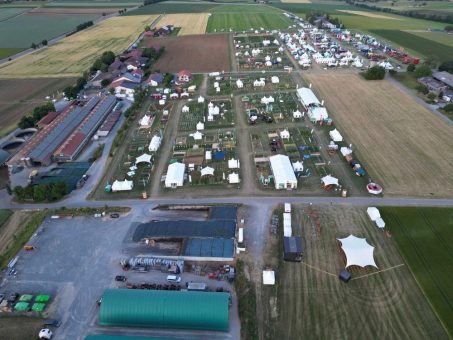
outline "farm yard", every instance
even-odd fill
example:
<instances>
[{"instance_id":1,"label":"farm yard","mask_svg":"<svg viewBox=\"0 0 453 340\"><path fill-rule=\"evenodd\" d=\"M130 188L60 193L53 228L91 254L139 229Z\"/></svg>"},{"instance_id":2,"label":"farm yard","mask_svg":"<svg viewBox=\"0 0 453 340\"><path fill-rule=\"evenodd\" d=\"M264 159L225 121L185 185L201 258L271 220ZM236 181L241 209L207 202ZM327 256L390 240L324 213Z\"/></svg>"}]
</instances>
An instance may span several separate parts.
<instances>
[{"instance_id":1,"label":"farm yard","mask_svg":"<svg viewBox=\"0 0 453 340\"><path fill-rule=\"evenodd\" d=\"M76 26L87 21L93 20L101 16L101 13L67 14L51 13L53 14L41 13L35 13L31 12L16 16L0 22L0 30L2 33L0 36L0 46L3 48L29 48L33 42L38 43L45 39L50 40L56 37L76 29Z\"/></svg>"},{"instance_id":2,"label":"farm yard","mask_svg":"<svg viewBox=\"0 0 453 340\"><path fill-rule=\"evenodd\" d=\"M230 67L229 46L228 35L224 34L216 35L204 35L177 37L172 37L154 38L146 37L142 42L141 47L153 47L157 49L161 47L165 47L165 52L161 58L153 65L153 68L162 72L178 72L183 69L187 69L193 72L229 71Z\"/></svg>"},{"instance_id":3,"label":"farm yard","mask_svg":"<svg viewBox=\"0 0 453 340\"><path fill-rule=\"evenodd\" d=\"M3 135L14 129L22 116L32 111L33 108L46 102L45 97L58 97L59 92L66 86L71 85L75 82L75 78L43 78L39 79L0 79L0 135Z\"/></svg>"},{"instance_id":4,"label":"farm yard","mask_svg":"<svg viewBox=\"0 0 453 340\"><path fill-rule=\"evenodd\" d=\"M296 85L291 76L286 73L276 74L272 76L259 75L252 77L246 73L242 74L236 74L231 76L227 75L222 75L214 77L209 77L208 84L208 95L219 95L242 94L258 92L282 92L295 89Z\"/></svg>"},{"instance_id":5,"label":"farm yard","mask_svg":"<svg viewBox=\"0 0 453 340\"><path fill-rule=\"evenodd\" d=\"M187 13L182 14L166 14L158 21L157 25L161 26L170 25L181 28L178 34L179 36L201 34L205 33L208 21L209 15L208 13L199 13L195 14Z\"/></svg>"},{"instance_id":6,"label":"farm yard","mask_svg":"<svg viewBox=\"0 0 453 340\"><path fill-rule=\"evenodd\" d=\"M147 24L151 24L158 16L142 16L128 17L122 16L108 19L93 27L68 37L49 47L4 64L0 65L0 78L31 78L54 77L74 77L79 75L90 67L94 60L101 55L103 51L111 50L115 53L121 53L134 42ZM126 26L130 29L126 30L122 26Z\"/></svg>"},{"instance_id":7,"label":"farm yard","mask_svg":"<svg viewBox=\"0 0 453 340\"><path fill-rule=\"evenodd\" d=\"M327 107L340 131L353 143L353 148L359 159L364 162L373 179L383 185L385 196L444 197L453 195L453 187L444 184L453 181L453 165L449 156L453 147L453 143L449 137L453 131L451 126L445 123L438 117L423 107L388 81L366 82L359 75L331 73L322 75L306 74L307 79L314 84L315 93L326 100Z\"/></svg>"},{"instance_id":8,"label":"farm yard","mask_svg":"<svg viewBox=\"0 0 453 340\"><path fill-rule=\"evenodd\" d=\"M352 339L376 338L399 339L431 338L448 339L447 335L418 287L408 267L404 263L392 238L388 237L370 221L366 213L366 208L346 205L336 206L309 206L293 205L291 211L292 217L293 235L302 236L304 252L301 263L284 262L281 257L281 236L269 235L266 243L274 245L272 249L268 247L264 253L263 263L276 271L276 286L264 286L259 281L257 290L263 305L258 308L258 327L263 330L263 338L270 339L316 338L329 339L345 338ZM354 267L347 268L352 272L352 280L346 284L339 281L338 274L345 266L345 256L335 239L346 237L350 234L366 238L367 242L375 247L373 256L379 269Z\"/></svg>"},{"instance_id":9,"label":"farm yard","mask_svg":"<svg viewBox=\"0 0 453 340\"><path fill-rule=\"evenodd\" d=\"M453 322L451 318L453 307L451 303L453 299L452 272L445 269L453 267L451 244L447 241L453 237L453 210L449 208L415 208L385 207L380 209L382 215L385 220L395 242L421 288L451 336L453 332Z\"/></svg>"}]
</instances>

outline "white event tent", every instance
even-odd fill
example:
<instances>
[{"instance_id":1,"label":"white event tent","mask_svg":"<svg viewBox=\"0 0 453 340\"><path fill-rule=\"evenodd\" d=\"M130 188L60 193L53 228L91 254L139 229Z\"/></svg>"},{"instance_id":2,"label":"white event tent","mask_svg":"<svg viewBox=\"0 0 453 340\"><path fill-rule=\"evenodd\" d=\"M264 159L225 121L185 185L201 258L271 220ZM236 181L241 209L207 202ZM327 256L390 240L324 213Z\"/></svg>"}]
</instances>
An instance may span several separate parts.
<instances>
[{"instance_id":1,"label":"white event tent","mask_svg":"<svg viewBox=\"0 0 453 340\"><path fill-rule=\"evenodd\" d=\"M367 243L366 238L359 238L350 234L347 238L336 239L341 242L341 247L345 254L347 259L347 262L345 268L355 265L360 267L373 266L376 268L378 268L374 260L374 247Z\"/></svg>"},{"instance_id":2,"label":"white event tent","mask_svg":"<svg viewBox=\"0 0 453 340\"><path fill-rule=\"evenodd\" d=\"M293 168L288 156L279 154L269 157L271 168L274 176L275 188L278 189L293 189L297 188L297 179L294 172Z\"/></svg>"},{"instance_id":3,"label":"white event tent","mask_svg":"<svg viewBox=\"0 0 453 340\"><path fill-rule=\"evenodd\" d=\"M185 169L185 164L177 162L170 164L168 167L167 173L165 181L165 187L170 188L175 188L183 185Z\"/></svg>"}]
</instances>

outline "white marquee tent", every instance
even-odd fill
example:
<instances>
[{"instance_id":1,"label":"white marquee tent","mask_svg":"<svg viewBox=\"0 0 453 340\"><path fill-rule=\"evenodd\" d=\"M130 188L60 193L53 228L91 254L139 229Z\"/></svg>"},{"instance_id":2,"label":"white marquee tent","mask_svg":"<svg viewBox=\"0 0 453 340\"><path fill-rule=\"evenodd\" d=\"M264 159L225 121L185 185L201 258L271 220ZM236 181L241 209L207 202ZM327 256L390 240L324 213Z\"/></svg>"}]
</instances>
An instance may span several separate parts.
<instances>
[{"instance_id":1,"label":"white marquee tent","mask_svg":"<svg viewBox=\"0 0 453 340\"><path fill-rule=\"evenodd\" d=\"M288 156L279 154L269 157L271 168L274 176L275 188L278 189L292 189L297 188L297 179L294 172L293 168Z\"/></svg>"},{"instance_id":2,"label":"white marquee tent","mask_svg":"<svg viewBox=\"0 0 453 340\"><path fill-rule=\"evenodd\" d=\"M362 267L371 266L378 268L374 260L374 247L367 243L366 238L359 238L350 234L348 237L337 240L341 242L341 247L345 254L347 259L346 268L353 265Z\"/></svg>"},{"instance_id":3,"label":"white marquee tent","mask_svg":"<svg viewBox=\"0 0 453 340\"><path fill-rule=\"evenodd\" d=\"M383 219L380 217L376 219L375 223L377 227L382 229L383 228L385 227L385 223Z\"/></svg>"},{"instance_id":4,"label":"white marquee tent","mask_svg":"<svg viewBox=\"0 0 453 340\"><path fill-rule=\"evenodd\" d=\"M319 105L321 104L311 89L309 88L302 87L297 90L297 95L302 104L307 108L308 107L312 105Z\"/></svg>"},{"instance_id":5,"label":"white marquee tent","mask_svg":"<svg viewBox=\"0 0 453 340\"><path fill-rule=\"evenodd\" d=\"M236 169L240 168L240 164L239 159L235 159L233 158L229 160L228 161L228 168L231 169Z\"/></svg>"},{"instance_id":6,"label":"white marquee tent","mask_svg":"<svg viewBox=\"0 0 453 340\"><path fill-rule=\"evenodd\" d=\"M271 270L263 270L263 284L266 285L275 285L275 272Z\"/></svg>"},{"instance_id":7,"label":"white marquee tent","mask_svg":"<svg viewBox=\"0 0 453 340\"><path fill-rule=\"evenodd\" d=\"M336 129L335 129L331 131L330 130L329 134L331 138L334 142L342 142L343 140L343 138L339 131Z\"/></svg>"},{"instance_id":8,"label":"white marquee tent","mask_svg":"<svg viewBox=\"0 0 453 340\"><path fill-rule=\"evenodd\" d=\"M322 107L311 107L307 112L308 115L311 121L312 120L319 121L327 119L329 116L327 111L326 108Z\"/></svg>"},{"instance_id":9,"label":"white marquee tent","mask_svg":"<svg viewBox=\"0 0 453 340\"><path fill-rule=\"evenodd\" d=\"M368 207L367 209L367 213L371 220L371 221L375 221L379 218L381 217L380 214L379 210L375 207Z\"/></svg>"},{"instance_id":10,"label":"white marquee tent","mask_svg":"<svg viewBox=\"0 0 453 340\"><path fill-rule=\"evenodd\" d=\"M338 186L339 184L339 183L338 179L330 175L328 175L324 177L320 179L321 180L324 186L328 186L333 185Z\"/></svg>"},{"instance_id":11,"label":"white marquee tent","mask_svg":"<svg viewBox=\"0 0 453 340\"><path fill-rule=\"evenodd\" d=\"M204 176L209 176L207 175L213 176L214 174L214 168L208 166L206 167L201 169L201 174L202 178Z\"/></svg>"},{"instance_id":12,"label":"white marquee tent","mask_svg":"<svg viewBox=\"0 0 453 340\"><path fill-rule=\"evenodd\" d=\"M154 135L150 142L148 149L150 152L154 152L158 150L161 144L161 137L157 135Z\"/></svg>"},{"instance_id":13,"label":"white marquee tent","mask_svg":"<svg viewBox=\"0 0 453 340\"><path fill-rule=\"evenodd\" d=\"M183 186L184 177L185 169L185 164L177 162L170 164L168 167L167 173L165 181L165 187L170 188L175 188L179 186Z\"/></svg>"},{"instance_id":14,"label":"white marquee tent","mask_svg":"<svg viewBox=\"0 0 453 340\"><path fill-rule=\"evenodd\" d=\"M343 156L348 156L346 155L352 154L352 150L350 148L346 147L341 147L340 151Z\"/></svg>"},{"instance_id":15,"label":"white marquee tent","mask_svg":"<svg viewBox=\"0 0 453 340\"><path fill-rule=\"evenodd\" d=\"M112 185L112 188L111 188L113 192L122 191L127 191L132 190L133 186L133 181L129 181L127 180L121 181L115 180Z\"/></svg>"},{"instance_id":16,"label":"white marquee tent","mask_svg":"<svg viewBox=\"0 0 453 340\"><path fill-rule=\"evenodd\" d=\"M240 183L240 181L239 174L237 173L230 173L228 176L228 182L231 184L235 184Z\"/></svg>"}]
</instances>

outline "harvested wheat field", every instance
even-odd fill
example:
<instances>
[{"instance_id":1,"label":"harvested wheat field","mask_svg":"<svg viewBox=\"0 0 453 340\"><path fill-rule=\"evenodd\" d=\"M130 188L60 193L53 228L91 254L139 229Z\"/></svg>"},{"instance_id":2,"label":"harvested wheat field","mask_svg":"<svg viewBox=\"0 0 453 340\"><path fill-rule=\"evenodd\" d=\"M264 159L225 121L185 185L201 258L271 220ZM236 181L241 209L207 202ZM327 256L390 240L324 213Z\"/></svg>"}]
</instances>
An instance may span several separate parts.
<instances>
[{"instance_id":1,"label":"harvested wheat field","mask_svg":"<svg viewBox=\"0 0 453 340\"><path fill-rule=\"evenodd\" d=\"M160 26L171 25L181 28L178 34L179 36L188 35L203 34L205 33L210 13L185 13L183 14L168 14L163 16L159 21L157 25Z\"/></svg>"},{"instance_id":2,"label":"harvested wheat field","mask_svg":"<svg viewBox=\"0 0 453 340\"><path fill-rule=\"evenodd\" d=\"M352 143L354 151L372 178L383 185L385 196L445 197L453 195L453 138L453 127L419 104L389 81L365 81L359 75L330 73L321 75L307 75L319 98L325 99L329 111L340 132L344 134L347 144Z\"/></svg>"},{"instance_id":3,"label":"harvested wheat field","mask_svg":"<svg viewBox=\"0 0 453 340\"><path fill-rule=\"evenodd\" d=\"M377 14L370 12L363 11L345 10L337 10L340 12L348 13L356 15L368 17L373 18L381 19L385 19L402 20L396 17L384 15Z\"/></svg>"},{"instance_id":4,"label":"harvested wheat field","mask_svg":"<svg viewBox=\"0 0 453 340\"><path fill-rule=\"evenodd\" d=\"M72 77L77 76L89 69L95 59L102 54L102 52L112 50L115 54L120 53L130 46L138 37L143 30L145 26L151 24L158 17L156 15L142 16L124 16L111 18L104 21L97 25L65 38L54 45L38 50L33 53L4 64L0 65L0 78L30 78L53 77Z\"/></svg>"},{"instance_id":5,"label":"harvested wheat field","mask_svg":"<svg viewBox=\"0 0 453 340\"><path fill-rule=\"evenodd\" d=\"M157 49L161 47L165 47L165 52L161 58L153 65L154 69L163 72L178 72L183 69L187 69L194 72L230 71L229 39L227 34L211 34L209 35L194 35L182 37L147 38L143 40L142 47L153 47Z\"/></svg>"}]
</instances>

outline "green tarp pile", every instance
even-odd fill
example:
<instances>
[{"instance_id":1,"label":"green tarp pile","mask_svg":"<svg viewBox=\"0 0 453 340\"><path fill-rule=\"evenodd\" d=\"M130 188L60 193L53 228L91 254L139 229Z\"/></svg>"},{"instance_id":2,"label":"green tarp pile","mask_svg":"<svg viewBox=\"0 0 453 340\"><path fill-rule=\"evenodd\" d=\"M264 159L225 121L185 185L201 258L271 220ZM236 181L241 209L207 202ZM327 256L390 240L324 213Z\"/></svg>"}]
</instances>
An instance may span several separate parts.
<instances>
[{"instance_id":1,"label":"green tarp pile","mask_svg":"<svg viewBox=\"0 0 453 340\"><path fill-rule=\"evenodd\" d=\"M44 303L48 302L50 300L50 296L48 295L39 295L35 297L35 302Z\"/></svg>"},{"instance_id":2,"label":"green tarp pile","mask_svg":"<svg viewBox=\"0 0 453 340\"><path fill-rule=\"evenodd\" d=\"M46 305L43 303L34 303L32 307L32 311L38 312L42 312L44 310Z\"/></svg>"},{"instance_id":3,"label":"green tarp pile","mask_svg":"<svg viewBox=\"0 0 453 340\"><path fill-rule=\"evenodd\" d=\"M33 299L33 295L28 294L24 294L20 296L19 301L24 302L28 302L32 300Z\"/></svg>"},{"instance_id":4,"label":"green tarp pile","mask_svg":"<svg viewBox=\"0 0 453 340\"><path fill-rule=\"evenodd\" d=\"M17 311L27 311L29 307L29 303L27 302L20 302L16 303L16 304L14 308Z\"/></svg>"}]
</instances>

